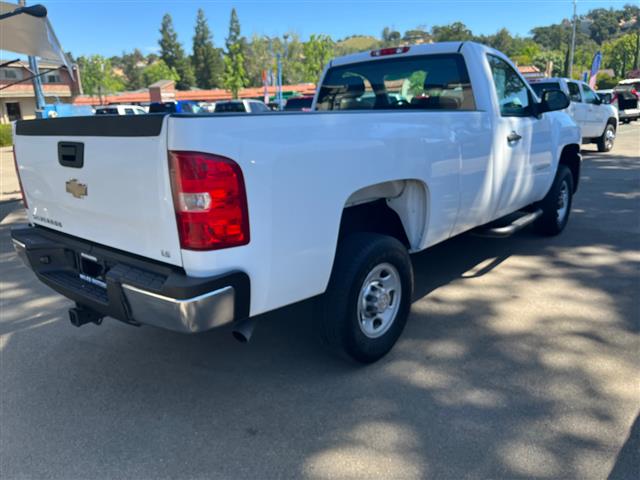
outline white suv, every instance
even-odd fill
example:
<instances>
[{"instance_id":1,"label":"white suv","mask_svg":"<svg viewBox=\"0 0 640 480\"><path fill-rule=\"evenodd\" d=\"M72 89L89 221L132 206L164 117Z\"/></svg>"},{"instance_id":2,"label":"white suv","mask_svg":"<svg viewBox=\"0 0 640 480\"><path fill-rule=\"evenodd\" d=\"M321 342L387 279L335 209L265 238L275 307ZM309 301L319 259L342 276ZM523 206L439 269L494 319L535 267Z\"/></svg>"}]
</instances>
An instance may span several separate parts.
<instances>
[{"instance_id":1,"label":"white suv","mask_svg":"<svg viewBox=\"0 0 640 480\"><path fill-rule=\"evenodd\" d=\"M544 90L560 90L569 96L571 103L567 110L577 124L581 128L583 143L596 143L600 152L608 152L613 148L618 122L618 111L614 106L602 102L599 96L584 82L562 78L547 78L539 80L531 80L531 86L540 98Z\"/></svg>"}]
</instances>

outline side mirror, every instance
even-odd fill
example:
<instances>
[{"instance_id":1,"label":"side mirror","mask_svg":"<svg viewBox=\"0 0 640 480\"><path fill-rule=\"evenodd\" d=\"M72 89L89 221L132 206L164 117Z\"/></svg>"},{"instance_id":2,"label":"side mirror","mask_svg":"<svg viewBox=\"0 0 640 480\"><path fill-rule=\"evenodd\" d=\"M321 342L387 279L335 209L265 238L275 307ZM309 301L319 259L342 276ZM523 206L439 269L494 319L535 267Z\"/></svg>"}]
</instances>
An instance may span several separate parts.
<instances>
[{"instance_id":1,"label":"side mirror","mask_svg":"<svg viewBox=\"0 0 640 480\"><path fill-rule=\"evenodd\" d=\"M565 109L569 107L570 103L569 97L563 92L559 90L545 90L542 96L542 100L538 106L538 114L540 114L551 111L556 111Z\"/></svg>"}]
</instances>

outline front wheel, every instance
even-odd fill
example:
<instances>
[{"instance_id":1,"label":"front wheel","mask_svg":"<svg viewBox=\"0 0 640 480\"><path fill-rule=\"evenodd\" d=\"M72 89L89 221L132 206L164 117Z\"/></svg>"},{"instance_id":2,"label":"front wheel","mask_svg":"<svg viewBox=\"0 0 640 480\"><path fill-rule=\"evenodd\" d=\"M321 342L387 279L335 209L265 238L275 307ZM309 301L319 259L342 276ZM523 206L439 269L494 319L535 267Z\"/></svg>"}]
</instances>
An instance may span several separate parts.
<instances>
[{"instance_id":1,"label":"front wheel","mask_svg":"<svg viewBox=\"0 0 640 480\"><path fill-rule=\"evenodd\" d=\"M404 329L410 309L413 285L413 272L407 249L396 239L388 236L370 233L357 233L347 237L340 242L327 292L320 298L316 313L322 337L326 344L358 362L372 363L384 356L393 346Z\"/></svg>"},{"instance_id":2,"label":"front wheel","mask_svg":"<svg viewBox=\"0 0 640 480\"><path fill-rule=\"evenodd\" d=\"M555 179L549 191L543 200L539 203L538 207L542 209L543 213L536 222L536 227L539 232L545 235L557 235L562 232L568 222L571 210L574 190L572 173L568 167L561 164L558 168Z\"/></svg>"},{"instance_id":3,"label":"front wheel","mask_svg":"<svg viewBox=\"0 0 640 480\"><path fill-rule=\"evenodd\" d=\"M599 152L608 152L612 150L616 136L616 129L613 124L609 123L606 127L602 135L597 142L597 147Z\"/></svg>"}]
</instances>

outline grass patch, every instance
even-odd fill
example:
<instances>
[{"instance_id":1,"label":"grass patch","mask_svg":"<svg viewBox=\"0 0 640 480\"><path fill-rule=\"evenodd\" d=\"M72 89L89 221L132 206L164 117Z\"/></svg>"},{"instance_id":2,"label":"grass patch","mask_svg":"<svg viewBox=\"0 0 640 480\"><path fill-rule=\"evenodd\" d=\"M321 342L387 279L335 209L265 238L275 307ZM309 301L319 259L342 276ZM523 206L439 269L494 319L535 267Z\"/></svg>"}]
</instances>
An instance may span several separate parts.
<instances>
[{"instance_id":1,"label":"grass patch","mask_svg":"<svg viewBox=\"0 0 640 480\"><path fill-rule=\"evenodd\" d=\"M0 147L7 146L11 146L12 144L11 124L3 124L1 125L0 126Z\"/></svg>"}]
</instances>

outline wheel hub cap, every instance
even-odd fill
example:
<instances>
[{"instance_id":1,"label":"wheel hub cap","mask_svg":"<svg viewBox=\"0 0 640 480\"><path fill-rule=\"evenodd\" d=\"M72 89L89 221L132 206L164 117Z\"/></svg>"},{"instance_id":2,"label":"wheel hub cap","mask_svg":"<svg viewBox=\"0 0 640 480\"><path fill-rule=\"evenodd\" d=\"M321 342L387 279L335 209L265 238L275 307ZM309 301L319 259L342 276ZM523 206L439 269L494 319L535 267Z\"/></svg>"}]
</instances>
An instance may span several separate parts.
<instances>
[{"instance_id":1,"label":"wheel hub cap","mask_svg":"<svg viewBox=\"0 0 640 480\"><path fill-rule=\"evenodd\" d=\"M566 180L561 186L557 201L557 221L559 225L563 222L568 212L569 200L569 188Z\"/></svg>"},{"instance_id":2,"label":"wheel hub cap","mask_svg":"<svg viewBox=\"0 0 640 480\"><path fill-rule=\"evenodd\" d=\"M391 327L399 309L401 298L401 288L400 275L394 266L388 263L382 263L372 269L363 283L359 294L358 305L358 319L361 330L368 338L376 338L384 334Z\"/></svg>"}]
</instances>

